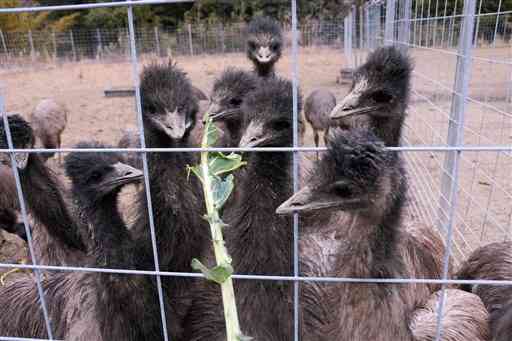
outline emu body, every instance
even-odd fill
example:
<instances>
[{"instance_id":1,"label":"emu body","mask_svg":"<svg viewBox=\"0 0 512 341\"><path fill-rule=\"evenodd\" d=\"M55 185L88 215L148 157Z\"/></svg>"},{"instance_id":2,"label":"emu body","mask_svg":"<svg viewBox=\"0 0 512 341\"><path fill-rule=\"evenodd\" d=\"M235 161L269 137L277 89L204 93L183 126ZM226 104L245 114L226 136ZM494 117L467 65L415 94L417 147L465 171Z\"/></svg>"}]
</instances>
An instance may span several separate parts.
<instances>
[{"instance_id":1,"label":"emu body","mask_svg":"<svg viewBox=\"0 0 512 341\"><path fill-rule=\"evenodd\" d=\"M61 148L61 136L67 124L67 118L69 111L65 105L49 98L40 101L31 113L30 120L32 126L33 126L35 135L39 138L43 147L49 149ZM42 154L44 159L47 159L53 156L53 153ZM62 161L61 158L62 153L59 153L59 161Z\"/></svg>"},{"instance_id":2,"label":"emu body","mask_svg":"<svg viewBox=\"0 0 512 341\"><path fill-rule=\"evenodd\" d=\"M463 262L457 273L457 279L478 280L504 280L508 281L512 280L512 242L496 242L481 247L472 252L468 259ZM490 315L490 329L494 341L502 341L509 340L512 336L512 287L505 285L478 285L461 285L460 288L469 292L472 292L480 297Z\"/></svg>"},{"instance_id":3,"label":"emu body","mask_svg":"<svg viewBox=\"0 0 512 341\"><path fill-rule=\"evenodd\" d=\"M148 158L149 176L160 267L164 271L190 271L192 258L200 256L208 243L208 226L201 216L204 209L199 181L187 175L187 165L196 164L196 155L192 153L149 153ZM198 108L197 101L192 92L190 82L184 73L174 65L153 64L144 68L141 78L141 91L146 143L148 147L190 147L190 133L195 125ZM167 277L162 279L165 291L168 295L169 310L167 312L170 337L174 340L179 339L181 332L181 319L186 313L190 304L194 290L193 279ZM154 269L153 253L149 231L149 220L145 192L141 191L138 200L137 216L133 229L137 235L137 244L143 247L146 251L143 268Z\"/></svg>"},{"instance_id":4,"label":"emu body","mask_svg":"<svg viewBox=\"0 0 512 341\"><path fill-rule=\"evenodd\" d=\"M70 340L89 340L93 341L153 339L161 335L146 332L158 329L150 327L155 317L147 318L154 310L148 304L147 296L153 293L151 281L141 276L135 276L89 273L53 272L47 274L43 280L44 293L55 337ZM133 268L137 259L135 246L117 209L117 199L121 186L141 180L143 173L129 166L121 164L118 155L87 155L83 153L69 154L66 160L66 169L73 182L73 194L84 208L90 223L94 244L91 253L96 262L95 266ZM32 279L24 278L0 288L0 304L5 311L0 320L0 335L35 338L47 338L36 285ZM97 143L89 147L101 147Z\"/></svg>"},{"instance_id":5,"label":"emu body","mask_svg":"<svg viewBox=\"0 0 512 341\"><path fill-rule=\"evenodd\" d=\"M336 98L330 91L323 89L319 89L312 92L307 98L305 103L304 112L306 121L311 125L314 135L314 143L317 148L319 145L319 131L325 131L330 125L330 118L329 116L331 112L336 105Z\"/></svg>"},{"instance_id":6,"label":"emu body","mask_svg":"<svg viewBox=\"0 0 512 341\"><path fill-rule=\"evenodd\" d=\"M276 275L288 275L292 273L292 226L290 218L271 214L277 207L281 201L292 193L292 185L290 172L291 160L289 153L270 153L249 153L246 158L248 163L237 180L235 196L230 204L224 210L223 219L228 225L225 235L226 245L233 260L233 267L237 273ZM240 323L243 333L259 340L279 341L290 340L293 333L292 284L287 282L259 281L235 281L235 292ZM266 147L292 145L292 87L289 82L275 78L248 96L242 105L243 119L243 133L239 145L243 147L265 146ZM225 325L222 312L222 302L218 285L214 283L204 282L199 295L195 299L185 323L187 329L183 340L226 340Z\"/></svg>"},{"instance_id":7,"label":"emu body","mask_svg":"<svg viewBox=\"0 0 512 341\"><path fill-rule=\"evenodd\" d=\"M87 263L86 253L87 249L87 224L81 224L79 207L75 206L70 198L66 198L64 190L56 175L45 165L42 157L34 152L27 155L26 164L18 166L22 188L27 207L33 218L32 234L33 236L35 256L40 264L51 265L82 265ZM31 127L18 115L9 116L9 122L14 145L19 148L33 148L34 138ZM0 148L7 148L3 122L0 122Z\"/></svg>"},{"instance_id":8,"label":"emu body","mask_svg":"<svg viewBox=\"0 0 512 341\"><path fill-rule=\"evenodd\" d=\"M307 251L301 261L304 274L308 276L330 276L356 278L437 278L441 277L444 246L439 237L427 229L418 230L405 228L401 221L407 186L401 159L396 153L384 152L384 144L370 131L363 129L354 129L350 131L334 129L327 138L328 152L316 166L306 186L280 206L277 212L283 214L296 211L315 215L306 218L310 224L323 211L326 224L322 229L321 224L306 226L299 245ZM439 286L424 284L366 284L344 283L338 284L304 283L301 288L301 318L303 322L303 340L416 340L406 317L419 305L427 301L431 294ZM317 234L327 232L333 235L329 245L326 238L319 240Z\"/></svg>"}]
</instances>

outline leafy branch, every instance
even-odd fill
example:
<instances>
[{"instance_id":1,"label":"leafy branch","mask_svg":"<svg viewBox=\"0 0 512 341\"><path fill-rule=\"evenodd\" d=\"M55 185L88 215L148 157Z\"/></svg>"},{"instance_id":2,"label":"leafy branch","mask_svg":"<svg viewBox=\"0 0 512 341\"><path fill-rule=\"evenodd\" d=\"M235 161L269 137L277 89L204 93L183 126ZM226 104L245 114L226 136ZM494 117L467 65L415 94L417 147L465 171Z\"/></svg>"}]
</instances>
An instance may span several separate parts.
<instances>
[{"instance_id":1,"label":"leafy branch","mask_svg":"<svg viewBox=\"0 0 512 341\"><path fill-rule=\"evenodd\" d=\"M207 279L220 284L222 295L227 335L227 341L244 341L252 339L241 334L233 285L231 276L234 272L231 258L228 253L223 237L223 229L226 225L222 220L219 213L232 192L234 188L234 177L231 173L246 164L237 153L226 154L219 152L202 152L200 164L192 167L188 167L189 171L199 178L202 184L206 208L205 218L210 226L216 262L215 268L209 269L198 260L193 258L192 268L202 272ZM206 113L205 118L205 124L201 147L206 148L213 146L218 138L218 130Z\"/></svg>"}]
</instances>

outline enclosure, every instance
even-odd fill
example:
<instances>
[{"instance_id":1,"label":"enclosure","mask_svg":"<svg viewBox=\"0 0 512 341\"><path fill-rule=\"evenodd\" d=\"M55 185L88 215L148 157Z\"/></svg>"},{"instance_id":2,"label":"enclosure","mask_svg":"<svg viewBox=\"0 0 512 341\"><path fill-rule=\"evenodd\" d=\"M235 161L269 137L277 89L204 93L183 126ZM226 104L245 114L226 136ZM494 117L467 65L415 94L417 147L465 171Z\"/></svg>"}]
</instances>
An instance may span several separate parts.
<instances>
[{"instance_id":1,"label":"enclosure","mask_svg":"<svg viewBox=\"0 0 512 341\"><path fill-rule=\"evenodd\" d=\"M298 20L301 9L296 0L282 1L289 6L290 21L283 24L287 41L284 55L277 65L278 74L294 81L294 121L299 122L299 90L305 97L316 88L333 90L339 102L348 92L351 83L340 75L340 69L352 70L363 63L368 53L379 46L394 45L408 51L414 60L413 85L402 146L389 149L405 155L410 187L406 223L432 226L442 235L448 250L445 261L452 255L458 263L478 247L494 241L510 240L512 224L512 54L510 42L512 34L512 11L500 0L496 8L489 9L484 0L456 0L452 9L446 0L395 0L371 1L362 6L339 6L346 14L343 20L317 21ZM228 66L250 67L245 56L244 33L245 23L204 27L188 25L176 30L138 26L133 10L134 6L150 6L166 3L170 12L179 0L128 0L124 2L0 9L0 14L40 11L80 10L115 7L126 8L128 26L110 30L50 32L0 32L0 110L6 123L6 112L17 112L26 117L41 98L58 97L70 107L70 114L59 153L82 152L178 153L186 150L153 150L149 148L88 150L71 147L81 140L94 138L115 145L125 129L137 129L144 147L139 85L139 73L143 66L153 61L174 60L185 70L194 85L209 93L215 78ZM154 269L120 269L60 267L39 263L33 256L27 212L22 204L22 217L29 236L28 252L31 265L19 264L18 242L8 238L1 244L0 267L4 270L22 268L32 270L38 285L49 340L54 340L51 324L47 315L41 283L42 271L83 271L155 276L201 277L197 272L177 273L160 271L157 263ZM232 276L236 280L284 280L294 282L295 340L299 340L298 298L299 282L311 281L366 283L398 283L435 282L443 284L443 290L448 284L464 282L449 278L447 264L443 279L405 279L317 278L300 276L298 246L299 220L296 215L293 220L294 242L294 272L286 276L239 274ZM280 148L294 154L294 191L299 189L299 153L313 159L317 149L313 144L311 128L307 127L306 138L299 142L297 124L294 128L294 146ZM135 87L135 97L105 97L104 90ZM14 166L16 152L40 153L48 150L40 148L28 151L11 148L0 152L10 154ZM51 167L64 179L63 171L56 160L51 160ZM154 223L150 221L152 245L157 255ZM23 203L21 186L15 169L19 199ZM223 151L248 151L242 148L230 148ZM8 335L1 335L0 340L15 340ZM165 308L161 305L162 320L165 325ZM145 165L145 184L150 183ZM441 340L442 331L438 330L437 340ZM493 280L476 282L493 284ZM158 280L160 297L163 290Z\"/></svg>"}]
</instances>

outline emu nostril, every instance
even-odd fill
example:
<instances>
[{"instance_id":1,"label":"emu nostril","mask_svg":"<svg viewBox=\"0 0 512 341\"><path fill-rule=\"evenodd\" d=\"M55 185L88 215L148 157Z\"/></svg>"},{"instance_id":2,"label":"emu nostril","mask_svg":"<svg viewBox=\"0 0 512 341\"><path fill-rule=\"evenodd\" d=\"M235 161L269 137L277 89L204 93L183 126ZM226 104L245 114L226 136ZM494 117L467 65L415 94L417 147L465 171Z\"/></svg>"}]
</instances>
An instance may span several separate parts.
<instances>
[{"instance_id":1,"label":"emu nostril","mask_svg":"<svg viewBox=\"0 0 512 341\"><path fill-rule=\"evenodd\" d=\"M342 111L349 111L354 109L354 106L350 105L346 105L348 106L343 106L342 109Z\"/></svg>"}]
</instances>

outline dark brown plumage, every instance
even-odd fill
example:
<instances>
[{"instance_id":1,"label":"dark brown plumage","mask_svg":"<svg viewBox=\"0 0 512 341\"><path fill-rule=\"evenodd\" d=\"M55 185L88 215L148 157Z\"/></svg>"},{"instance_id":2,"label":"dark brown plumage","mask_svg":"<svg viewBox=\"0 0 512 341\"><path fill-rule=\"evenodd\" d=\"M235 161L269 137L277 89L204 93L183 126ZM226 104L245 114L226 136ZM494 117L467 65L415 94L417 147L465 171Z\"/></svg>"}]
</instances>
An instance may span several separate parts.
<instances>
[{"instance_id":1,"label":"dark brown plumage","mask_svg":"<svg viewBox=\"0 0 512 341\"><path fill-rule=\"evenodd\" d=\"M87 238L87 229L86 224L80 224L80 208L72 204L70 199L65 197L65 192L55 173L45 165L41 156L35 153L29 153L25 164L19 164L19 173L25 201L29 211L33 218L32 232L35 256L39 264L52 265L81 265L86 264ZM12 115L8 118L14 145L19 148L32 148L35 140L31 126L19 115ZM7 143L2 120L0 124L0 148L7 148Z\"/></svg>"},{"instance_id":2,"label":"dark brown plumage","mask_svg":"<svg viewBox=\"0 0 512 341\"><path fill-rule=\"evenodd\" d=\"M233 267L237 273L276 275L290 275L292 271L292 227L290 217L283 217L272 214L282 200L291 194L291 153L248 153L245 157L248 163L240 175L236 193L231 205L225 208L223 218L228 225L225 235L228 250L233 260ZM253 281L235 281L235 292L241 327L244 333L258 340L281 341L292 339L292 325L293 321L292 302L293 293L291 282ZM248 95L242 106L243 132L239 145L243 147L263 147L290 146L292 142L292 86L290 82L277 78L271 78L265 85ZM216 283L205 282L200 294L196 297L185 324L187 330L182 340L211 340L220 341L226 338L220 290Z\"/></svg>"},{"instance_id":3,"label":"dark brown plumage","mask_svg":"<svg viewBox=\"0 0 512 341\"><path fill-rule=\"evenodd\" d=\"M301 257L301 270L308 276L329 276L357 278L438 278L442 275L443 241L429 229L409 229L402 225L402 215L407 189L402 162L397 153L385 151L383 142L367 129L342 130L333 128L327 138L328 152L321 160L313 171L307 186L293 196L278 209L279 213L290 213L296 211L318 215L323 211L323 225L315 223L303 227L304 232L301 236ZM418 305L426 301L438 286L425 284L317 284L303 284L301 291L303 334L304 340L414 340L406 318ZM322 228L328 229L332 238L318 239ZM315 220L308 217L307 224Z\"/></svg>"},{"instance_id":4,"label":"dark brown plumage","mask_svg":"<svg viewBox=\"0 0 512 341\"><path fill-rule=\"evenodd\" d=\"M149 299L154 293L151 280L142 276L99 274L84 272L48 272L43 280L43 286L53 332L56 338L70 340L106 341L111 340L152 340L158 338L162 335L152 333L159 329L151 325L159 322L157 309L149 304ZM73 193L84 208L93 237L94 246L90 252L96 266L114 268L134 268L136 264L137 249L117 209L118 194L122 186L142 180L142 172L120 162L121 156L113 154L100 154L72 153L66 159L66 169L73 182ZM0 288L0 304L4 312L0 320L0 334L16 337L43 338L47 337L36 286L31 278L22 278ZM102 148L102 146L96 143L79 145L78 147ZM157 297L153 297L153 301L157 303Z\"/></svg>"},{"instance_id":5,"label":"dark brown plumage","mask_svg":"<svg viewBox=\"0 0 512 341\"><path fill-rule=\"evenodd\" d=\"M15 234L22 239L26 241L26 233L24 224L18 222L18 216L20 209L13 171L8 167L0 164L0 229L12 234Z\"/></svg>"},{"instance_id":6,"label":"dark brown plumage","mask_svg":"<svg viewBox=\"0 0 512 341\"><path fill-rule=\"evenodd\" d=\"M253 18L249 24L247 31L247 56L253 63L257 75L264 78L275 76L274 66L281 57L283 45L283 37L281 29L277 21L269 17L258 16Z\"/></svg>"},{"instance_id":7,"label":"dark brown plumage","mask_svg":"<svg viewBox=\"0 0 512 341\"><path fill-rule=\"evenodd\" d=\"M31 114L30 118L30 122L34 130L35 135L39 138L44 148L52 149L61 148L61 136L67 124L67 118L69 111L65 105L56 101L53 99L47 98L39 102ZM46 153L41 155L45 159L52 157L54 153ZM59 153L59 161L62 161L61 158L62 153Z\"/></svg>"},{"instance_id":8,"label":"dark brown plumage","mask_svg":"<svg viewBox=\"0 0 512 341\"><path fill-rule=\"evenodd\" d=\"M377 49L370 54L365 63L354 72L354 79L349 94L334 108L330 116L334 124L345 129L350 129L356 127L363 127L373 129L378 137L382 139L387 146L399 146L402 128L406 113L410 91L410 80L413 66L410 58L395 47L383 47Z\"/></svg>"},{"instance_id":9,"label":"dark brown plumage","mask_svg":"<svg viewBox=\"0 0 512 341\"><path fill-rule=\"evenodd\" d=\"M463 341L467 340L478 341L491 341L488 320L489 314L478 296L458 289L446 289L445 294L444 308L442 316L442 332L441 340L446 341ZM411 318L410 327L413 332L415 341L434 341L437 333L438 311L442 291L436 291L427 302L415 310Z\"/></svg>"},{"instance_id":10,"label":"dark brown plumage","mask_svg":"<svg viewBox=\"0 0 512 341\"><path fill-rule=\"evenodd\" d=\"M496 242L481 247L472 252L468 259L464 261L457 273L457 279L477 280L479 279L486 280L499 280L512 281L512 242ZM478 285L461 285L461 289L472 292L481 298L490 315L490 328L494 341L502 341L509 340L512 336L512 286L506 285Z\"/></svg>"},{"instance_id":11,"label":"dark brown plumage","mask_svg":"<svg viewBox=\"0 0 512 341\"><path fill-rule=\"evenodd\" d=\"M204 210L201 187L197 179L187 176L187 166L197 163L197 155L193 153L148 153L149 176L160 269L164 271L175 271L190 272L192 258L200 256L208 244L208 225L201 215ZM190 134L196 123L198 107L197 101L192 92L190 81L178 67L170 64L153 64L145 67L141 76L141 94L146 143L148 147L168 148L179 147L191 147ZM167 314L170 337L174 340L179 338L182 326L179 320L186 314L194 288L192 279L167 277L162 279L165 291L171 298ZM147 269L154 269L153 251L149 231L149 220L145 192L141 191L138 199L137 216L133 229L138 235L137 244L146 250L141 267Z\"/></svg>"}]
</instances>

